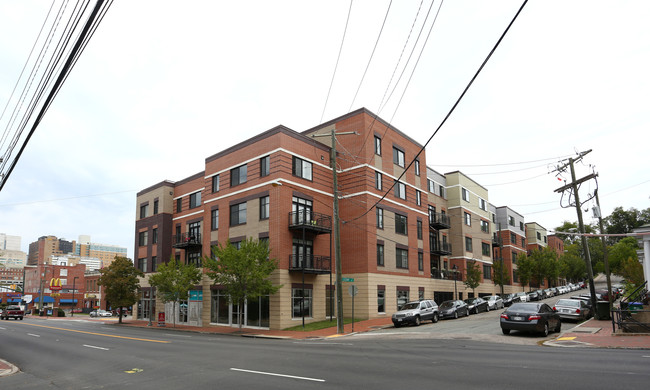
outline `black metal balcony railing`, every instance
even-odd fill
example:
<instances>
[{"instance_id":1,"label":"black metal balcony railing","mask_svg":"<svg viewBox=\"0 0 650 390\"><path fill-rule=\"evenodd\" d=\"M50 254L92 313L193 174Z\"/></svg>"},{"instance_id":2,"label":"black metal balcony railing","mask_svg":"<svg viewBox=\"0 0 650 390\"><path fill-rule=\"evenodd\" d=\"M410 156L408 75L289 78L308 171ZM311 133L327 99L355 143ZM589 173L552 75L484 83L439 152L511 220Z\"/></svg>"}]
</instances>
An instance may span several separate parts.
<instances>
[{"instance_id":1,"label":"black metal balcony railing","mask_svg":"<svg viewBox=\"0 0 650 390\"><path fill-rule=\"evenodd\" d=\"M429 218L429 223L430 227L437 230L444 229L449 229L451 226L450 217L445 214L439 213L430 213Z\"/></svg>"},{"instance_id":2,"label":"black metal balcony railing","mask_svg":"<svg viewBox=\"0 0 650 390\"><path fill-rule=\"evenodd\" d=\"M436 279L447 280L451 280L451 281L455 280L461 282L463 281L463 274L459 271L454 272L453 270L441 269L435 268L431 268L431 278Z\"/></svg>"},{"instance_id":3,"label":"black metal balcony railing","mask_svg":"<svg viewBox=\"0 0 650 390\"><path fill-rule=\"evenodd\" d=\"M431 248L430 249L431 253L439 255L448 255L452 253L452 248L450 243L432 240L430 243L431 244Z\"/></svg>"},{"instance_id":4,"label":"black metal balcony railing","mask_svg":"<svg viewBox=\"0 0 650 390\"><path fill-rule=\"evenodd\" d=\"M187 248L192 247L201 246L201 233L183 233L179 234L173 236L173 242L172 246L175 248Z\"/></svg>"},{"instance_id":5,"label":"black metal balcony railing","mask_svg":"<svg viewBox=\"0 0 650 390\"><path fill-rule=\"evenodd\" d=\"M289 270L303 272L311 274L322 274L329 273L331 268L331 258L328 256L311 255L307 256L295 255L290 255L290 263Z\"/></svg>"},{"instance_id":6,"label":"black metal balcony railing","mask_svg":"<svg viewBox=\"0 0 650 390\"><path fill-rule=\"evenodd\" d=\"M493 247L500 246L501 244L501 237L495 232L494 234L493 232L492 245Z\"/></svg>"},{"instance_id":7,"label":"black metal balcony railing","mask_svg":"<svg viewBox=\"0 0 650 390\"><path fill-rule=\"evenodd\" d=\"M289 212L289 229L305 229L311 232L322 233L329 233L332 229L332 220L331 216L313 212L305 210L301 211Z\"/></svg>"}]
</instances>

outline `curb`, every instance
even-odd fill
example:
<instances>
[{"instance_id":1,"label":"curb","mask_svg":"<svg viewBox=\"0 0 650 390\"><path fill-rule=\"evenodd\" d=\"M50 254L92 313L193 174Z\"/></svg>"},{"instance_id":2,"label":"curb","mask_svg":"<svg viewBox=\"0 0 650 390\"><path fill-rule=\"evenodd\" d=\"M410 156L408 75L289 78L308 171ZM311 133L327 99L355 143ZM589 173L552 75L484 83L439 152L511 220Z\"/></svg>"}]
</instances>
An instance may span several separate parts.
<instances>
[{"instance_id":1,"label":"curb","mask_svg":"<svg viewBox=\"0 0 650 390\"><path fill-rule=\"evenodd\" d=\"M3 377L12 375L18 372L19 372L19 368L14 365L4 360L0 359L0 377Z\"/></svg>"}]
</instances>

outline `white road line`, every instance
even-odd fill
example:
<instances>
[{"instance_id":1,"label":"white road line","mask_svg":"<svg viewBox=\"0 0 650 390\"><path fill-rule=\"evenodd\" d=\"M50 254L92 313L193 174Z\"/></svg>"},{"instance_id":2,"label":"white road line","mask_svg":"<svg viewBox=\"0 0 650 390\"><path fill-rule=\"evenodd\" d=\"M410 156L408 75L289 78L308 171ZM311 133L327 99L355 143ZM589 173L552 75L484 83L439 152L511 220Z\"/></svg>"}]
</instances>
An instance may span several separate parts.
<instances>
[{"instance_id":1,"label":"white road line","mask_svg":"<svg viewBox=\"0 0 650 390\"><path fill-rule=\"evenodd\" d=\"M650 355L642 355L643 358L650 358Z\"/></svg>"},{"instance_id":2,"label":"white road line","mask_svg":"<svg viewBox=\"0 0 650 390\"><path fill-rule=\"evenodd\" d=\"M290 378L294 379L298 379L312 381L321 382L325 382L325 380L323 379L312 378L296 376L281 374L265 372L249 370L234 368L230 368L230 370L244 372L252 373L257 374L274 376Z\"/></svg>"},{"instance_id":3,"label":"white road line","mask_svg":"<svg viewBox=\"0 0 650 390\"><path fill-rule=\"evenodd\" d=\"M27 333L27 335L35 337L40 337L40 335L35 334Z\"/></svg>"},{"instance_id":4,"label":"white road line","mask_svg":"<svg viewBox=\"0 0 650 390\"><path fill-rule=\"evenodd\" d=\"M345 345L350 346L355 344L349 343L344 343L326 342L302 341L295 341L294 344L309 345Z\"/></svg>"},{"instance_id":5,"label":"white road line","mask_svg":"<svg viewBox=\"0 0 650 390\"><path fill-rule=\"evenodd\" d=\"M2 327L0 327L0 330L6 330L6 328Z\"/></svg>"},{"instance_id":6,"label":"white road line","mask_svg":"<svg viewBox=\"0 0 650 390\"><path fill-rule=\"evenodd\" d=\"M84 344L83 346L85 347L97 349L104 350L109 350L109 348L99 347L98 346L86 345Z\"/></svg>"}]
</instances>

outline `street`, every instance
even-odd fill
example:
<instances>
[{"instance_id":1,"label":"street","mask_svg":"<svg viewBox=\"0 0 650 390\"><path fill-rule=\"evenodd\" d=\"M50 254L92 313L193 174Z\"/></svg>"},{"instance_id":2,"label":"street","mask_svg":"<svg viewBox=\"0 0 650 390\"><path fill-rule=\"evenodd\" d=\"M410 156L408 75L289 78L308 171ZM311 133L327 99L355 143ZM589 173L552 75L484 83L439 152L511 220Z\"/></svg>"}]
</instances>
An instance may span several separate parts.
<instances>
[{"instance_id":1,"label":"street","mask_svg":"<svg viewBox=\"0 0 650 390\"><path fill-rule=\"evenodd\" d=\"M76 389L121 388L133 389L264 388L302 389L307 388L389 388L442 385L451 388L547 388L559 383L562 387L593 388L619 387L644 388L650 379L647 367L650 357L648 351L549 348L534 345L543 338L519 335L507 336L506 340L526 340L520 345L501 343L497 322L493 322L493 332L485 335L492 342L476 341L472 335L498 318L499 310L462 319L442 321L436 324L385 330L352 336L306 341L248 338L157 329L135 328L76 319L49 321L27 318L23 321L4 321L0 323L1 346L0 357L18 366L22 372L0 379L1 389L34 389L53 388ZM438 334L447 334L448 340L432 336Z\"/></svg>"}]
</instances>

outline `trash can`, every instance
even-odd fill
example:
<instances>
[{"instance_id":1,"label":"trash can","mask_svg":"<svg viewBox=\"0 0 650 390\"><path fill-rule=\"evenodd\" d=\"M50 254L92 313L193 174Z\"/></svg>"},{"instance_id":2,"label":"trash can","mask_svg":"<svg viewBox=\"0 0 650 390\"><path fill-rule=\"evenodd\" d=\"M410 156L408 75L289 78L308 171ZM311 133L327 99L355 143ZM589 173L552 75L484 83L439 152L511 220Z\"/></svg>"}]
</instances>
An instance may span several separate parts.
<instances>
[{"instance_id":1,"label":"trash can","mask_svg":"<svg viewBox=\"0 0 650 390\"><path fill-rule=\"evenodd\" d=\"M643 308L643 307L642 303L638 302L630 302L628 305L628 310L632 313L637 313L637 310L642 310Z\"/></svg>"},{"instance_id":2,"label":"trash can","mask_svg":"<svg viewBox=\"0 0 650 390\"><path fill-rule=\"evenodd\" d=\"M596 316L598 320L610 320L611 318L610 314L609 301L598 301L597 304L597 314Z\"/></svg>"}]
</instances>

